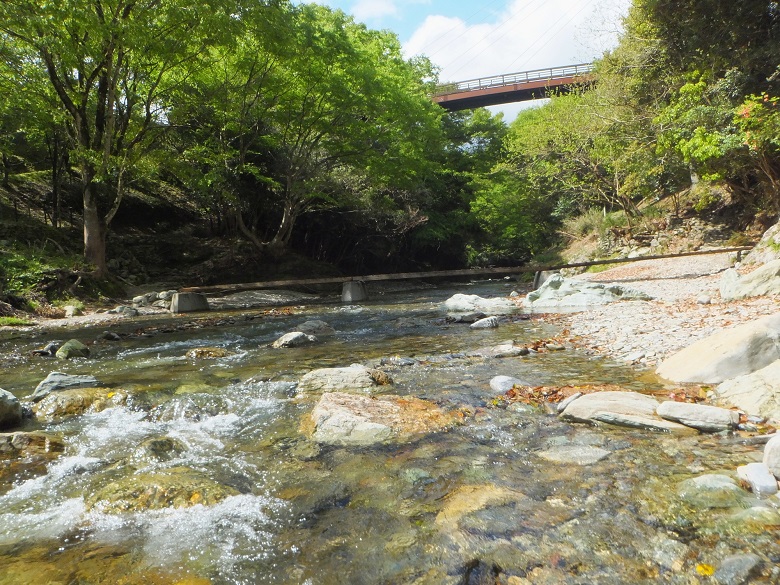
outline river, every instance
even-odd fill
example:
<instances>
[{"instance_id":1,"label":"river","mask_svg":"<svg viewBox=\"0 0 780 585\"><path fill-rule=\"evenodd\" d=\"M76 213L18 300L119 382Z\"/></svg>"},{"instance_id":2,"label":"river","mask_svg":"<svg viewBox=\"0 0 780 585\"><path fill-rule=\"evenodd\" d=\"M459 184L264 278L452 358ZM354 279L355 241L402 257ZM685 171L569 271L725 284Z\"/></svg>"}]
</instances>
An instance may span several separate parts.
<instances>
[{"instance_id":1,"label":"river","mask_svg":"<svg viewBox=\"0 0 780 585\"><path fill-rule=\"evenodd\" d=\"M249 310L218 313L192 327L175 326L196 321L192 314L149 319L111 328L123 338L92 345L92 358L61 362L29 355L52 338L94 340L105 328L60 331L31 339L23 335L0 341L1 386L22 399L51 371L94 375L109 394L128 398L103 410L44 424L30 421L23 430L42 430L63 440L64 452L46 457L0 455L0 584L105 584L348 584L703 583L728 555L755 553L764 561L757 582L776 582L770 567L780 561L780 532L744 514L755 509L773 511L779 500L758 500L749 494L724 506L682 499L679 483L706 473L734 474L736 466L761 457L760 448L721 435L670 436L642 431L565 423L542 408L508 407L488 385L494 375L515 376L533 385L616 384L630 390L657 390L663 386L650 375L567 346L565 351L499 359L467 356L473 350L508 342L525 344L561 333L541 320L512 318L496 329L474 330L463 324L445 322L442 302L456 292L506 296L506 284L501 281L381 295L361 305L314 302L276 311ZM386 392L428 399L445 409L469 413L462 425L409 443L359 447L325 446L311 441L302 429L318 397L297 395L296 382L313 368L371 364L396 356L414 358L382 366L396 382ZM326 320L338 333L304 349L271 349L267 345L305 320ZM593 465L555 464L538 454L561 445L599 446L610 454ZM163 477L186 487L187 500L161 507L143 485ZM187 350L200 347L223 347L228 355L214 359L189 359Z\"/></svg>"}]
</instances>

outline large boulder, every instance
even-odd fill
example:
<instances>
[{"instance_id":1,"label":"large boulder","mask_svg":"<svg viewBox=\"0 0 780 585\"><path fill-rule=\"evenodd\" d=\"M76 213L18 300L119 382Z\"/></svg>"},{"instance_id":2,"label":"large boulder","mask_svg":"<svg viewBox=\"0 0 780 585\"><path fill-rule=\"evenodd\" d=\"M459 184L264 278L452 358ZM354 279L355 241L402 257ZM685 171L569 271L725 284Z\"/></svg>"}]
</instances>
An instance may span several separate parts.
<instances>
[{"instance_id":1,"label":"large boulder","mask_svg":"<svg viewBox=\"0 0 780 585\"><path fill-rule=\"evenodd\" d=\"M90 375L72 375L60 372L51 372L44 380L39 383L34 391L27 399L36 402L42 399L52 392L68 388L91 387L97 386L99 383L95 377Z\"/></svg>"},{"instance_id":2,"label":"large boulder","mask_svg":"<svg viewBox=\"0 0 780 585\"><path fill-rule=\"evenodd\" d=\"M780 258L770 262L741 277L735 269L730 269L724 273L719 284L721 298L726 301L741 299L750 297L780 294Z\"/></svg>"},{"instance_id":3,"label":"large boulder","mask_svg":"<svg viewBox=\"0 0 780 585\"><path fill-rule=\"evenodd\" d=\"M658 403L654 398L636 392L606 391L581 396L569 404L560 415L564 419L577 422L602 423L664 432L687 433L695 431L685 426L659 418L655 413Z\"/></svg>"},{"instance_id":4,"label":"large boulder","mask_svg":"<svg viewBox=\"0 0 780 585\"><path fill-rule=\"evenodd\" d=\"M22 422L22 408L20 402L12 393L0 388L0 429L10 428L16 426Z\"/></svg>"},{"instance_id":5,"label":"large boulder","mask_svg":"<svg viewBox=\"0 0 780 585\"><path fill-rule=\"evenodd\" d=\"M668 358L659 365L656 372L661 377L676 383L698 383L715 384L760 370L780 358L780 312L730 329L724 330L691 345Z\"/></svg>"},{"instance_id":6,"label":"large boulder","mask_svg":"<svg viewBox=\"0 0 780 585\"><path fill-rule=\"evenodd\" d=\"M444 306L449 312L460 313L467 313L482 312L497 315L503 315L512 313L517 311L517 305L508 299L502 298L485 298L475 295L456 294L445 301Z\"/></svg>"},{"instance_id":7,"label":"large boulder","mask_svg":"<svg viewBox=\"0 0 780 585\"><path fill-rule=\"evenodd\" d=\"M304 375L298 385L298 391L303 393L324 392L372 393L381 386L391 384L392 380L386 373L380 370L368 368L361 365L354 365L349 367L316 369Z\"/></svg>"},{"instance_id":8,"label":"large boulder","mask_svg":"<svg viewBox=\"0 0 780 585\"><path fill-rule=\"evenodd\" d=\"M454 425L458 419L455 414L446 412L431 402L415 398L390 395L370 397L331 391L322 396L311 414L312 427L311 438L319 443L350 446L363 446L377 443L411 441L430 433L442 430Z\"/></svg>"},{"instance_id":9,"label":"large boulder","mask_svg":"<svg viewBox=\"0 0 780 585\"><path fill-rule=\"evenodd\" d=\"M759 415L780 421L780 359L763 368L750 374L728 380L718 385L715 389L715 393L719 402L727 406L735 406L750 414Z\"/></svg>"},{"instance_id":10,"label":"large boulder","mask_svg":"<svg viewBox=\"0 0 780 585\"><path fill-rule=\"evenodd\" d=\"M615 284L595 283L582 280L566 278L559 274L553 274L542 286L527 295L524 301L525 308L552 310L560 308L585 308L609 303L620 300L652 300L650 296L642 292Z\"/></svg>"},{"instance_id":11,"label":"large boulder","mask_svg":"<svg viewBox=\"0 0 780 585\"><path fill-rule=\"evenodd\" d=\"M744 258L742 262L742 266L759 266L770 263L776 260L780 259L780 221L766 231L758 243Z\"/></svg>"}]
</instances>

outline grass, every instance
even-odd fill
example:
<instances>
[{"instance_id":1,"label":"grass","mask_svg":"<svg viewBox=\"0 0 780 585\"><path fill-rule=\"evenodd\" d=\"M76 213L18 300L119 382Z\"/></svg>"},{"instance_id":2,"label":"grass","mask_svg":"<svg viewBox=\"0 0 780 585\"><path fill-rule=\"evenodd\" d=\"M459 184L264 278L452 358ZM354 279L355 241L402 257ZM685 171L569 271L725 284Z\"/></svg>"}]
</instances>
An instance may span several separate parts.
<instances>
[{"instance_id":1,"label":"grass","mask_svg":"<svg viewBox=\"0 0 780 585\"><path fill-rule=\"evenodd\" d=\"M16 326L28 326L35 324L22 318L14 317L0 317L0 326L9 326L13 327Z\"/></svg>"}]
</instances>

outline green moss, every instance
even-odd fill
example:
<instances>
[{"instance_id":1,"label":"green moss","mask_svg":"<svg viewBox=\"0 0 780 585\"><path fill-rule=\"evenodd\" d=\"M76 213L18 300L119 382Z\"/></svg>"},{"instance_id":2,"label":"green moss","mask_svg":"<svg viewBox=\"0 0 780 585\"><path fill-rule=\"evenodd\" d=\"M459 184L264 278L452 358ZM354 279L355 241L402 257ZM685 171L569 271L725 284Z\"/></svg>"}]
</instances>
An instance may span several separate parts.
<instances>
[{"instance_id":1,"label":"green moss","mask_svg":"<svg viewBox=\"0 0 780 585\"><path fill-rule=\"evenodd\" d=\"M29 326L35 324L22 318L13 317L0 317L0 326Z\"/></svg>"}]
</instances>

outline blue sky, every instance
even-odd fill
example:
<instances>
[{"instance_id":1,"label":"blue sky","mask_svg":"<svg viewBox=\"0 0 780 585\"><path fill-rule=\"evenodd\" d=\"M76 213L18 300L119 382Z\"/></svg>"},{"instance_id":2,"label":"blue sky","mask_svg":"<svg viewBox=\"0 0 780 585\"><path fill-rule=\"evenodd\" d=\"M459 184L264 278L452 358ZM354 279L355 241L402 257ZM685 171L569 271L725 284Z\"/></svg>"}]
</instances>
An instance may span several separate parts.
<instances>
[{"instance_id":1,"label":"blue sky","mask_svg":"<svg viewBox=\"0 0 780 585\"><path fill-rule=\"evenodd\" d=\"M425 54L440 68L441 81L460 81L479 77L588 62L616 44L620 23L630 4L630 0L489 0L482 2L463 0L317 0L322 4L343 10L371 28L391 30L399 36L407 56ZM504 112L508 121L515 117L520 106L510 105L490 109Z\"/></svg>"}]
</instances>

